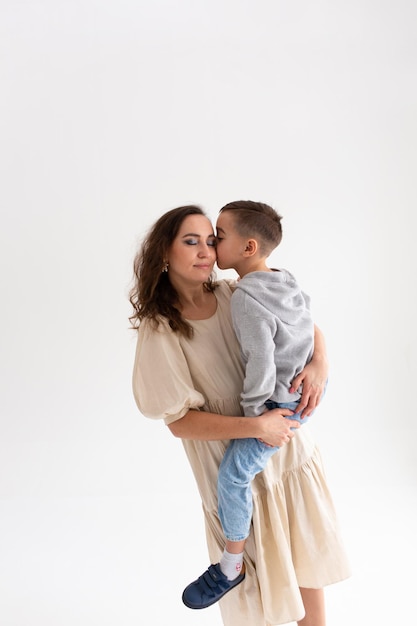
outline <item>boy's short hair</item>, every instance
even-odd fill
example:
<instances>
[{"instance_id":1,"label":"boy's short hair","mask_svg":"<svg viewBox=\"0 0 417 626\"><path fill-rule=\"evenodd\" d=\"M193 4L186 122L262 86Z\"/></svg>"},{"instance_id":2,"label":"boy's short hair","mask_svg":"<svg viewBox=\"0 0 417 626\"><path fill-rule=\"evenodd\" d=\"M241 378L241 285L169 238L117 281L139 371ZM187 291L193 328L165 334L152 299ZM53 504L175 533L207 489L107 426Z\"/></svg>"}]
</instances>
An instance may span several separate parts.
<instances>
[{"instance_id":1,"label":"boy's short hair","mask_svg":"<svg viewBox=\"0 0 417 626\"><path fill-rule=\"evenodd\" d=\"M242 200L229 203L224 206L220 209L220 213L228 211L232 211L234 216L234 224L237 231L242 237L252 237L258 240L260 247L261 253L268 255L278 246L282 239L282 228L281 223L282 217L270 206L264 203L246 200Z\"/></svg>"}]
</instances>

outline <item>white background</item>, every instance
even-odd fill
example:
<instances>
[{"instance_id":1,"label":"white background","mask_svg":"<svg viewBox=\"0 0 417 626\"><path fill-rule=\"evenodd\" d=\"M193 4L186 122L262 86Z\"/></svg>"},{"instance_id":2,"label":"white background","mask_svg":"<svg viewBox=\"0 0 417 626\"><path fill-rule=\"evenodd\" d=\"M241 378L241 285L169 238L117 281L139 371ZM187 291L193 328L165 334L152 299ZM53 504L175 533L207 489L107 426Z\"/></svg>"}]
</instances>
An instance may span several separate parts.
<instances>
[{"instance_id":1,"label":"white background","mask_svg":"<svg viewBox=\"0 0 417 626\"><path fill-rule=\"evenodd\" d=\"M141 417L133 401L130 381L136 337L128 327L130 308L127 299L133 255L146 229L163 211L185 203L200 203L214 220L221 205L235 199L267 201L284 215L284 239L270 263L290 269L312 298L315 317L326 336L331 365L329 390L311 425L321 447L353 569L352 579L327 589L329 626L412 623L415 617L413 580L416 556L416 334L415 275L417 124L417 4L411 0L290 1L202 0L0 0L1 157L1 241L0 625L7 626L114 626L185 624L221 625L217 606L198 613L185 608L179 599L184 586L208 565L199 499L181 445L164 426Z\"/></svg>"}]
</instances>

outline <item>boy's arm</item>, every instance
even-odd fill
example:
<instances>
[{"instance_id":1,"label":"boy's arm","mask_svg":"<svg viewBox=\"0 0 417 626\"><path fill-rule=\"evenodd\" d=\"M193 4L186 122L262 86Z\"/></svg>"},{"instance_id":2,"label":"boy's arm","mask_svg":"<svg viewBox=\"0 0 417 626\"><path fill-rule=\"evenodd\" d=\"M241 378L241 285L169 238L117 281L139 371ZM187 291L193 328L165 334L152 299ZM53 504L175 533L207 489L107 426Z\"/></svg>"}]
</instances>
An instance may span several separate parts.
<instances>
[{"instance_id":1,"label":"boy's arm","mask_svg":"<svg viewBox=\"0 0 417 626\"><path fill-rule=\"evenodd\" d=\"M255 310L251 310L250 315L244 306L235 306L233 320L235 330L241 349L244 362L245 372L241 401L245 416L256 416L262 414L265 408L265 401L271 397L275 388L276 370L274 359L274 338L275 327L271 327L271 321L263 317L263 309L259 307L257 316Z\"/></svg>"}]
</instances>

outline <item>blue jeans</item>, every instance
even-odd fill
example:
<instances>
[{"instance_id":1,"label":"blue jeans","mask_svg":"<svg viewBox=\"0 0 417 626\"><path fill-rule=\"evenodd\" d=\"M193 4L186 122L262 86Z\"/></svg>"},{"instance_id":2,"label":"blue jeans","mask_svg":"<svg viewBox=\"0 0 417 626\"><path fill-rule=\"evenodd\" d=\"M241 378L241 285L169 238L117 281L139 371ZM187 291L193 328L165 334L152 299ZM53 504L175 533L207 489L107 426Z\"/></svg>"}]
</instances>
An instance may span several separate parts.
<instances>
[{"instance_id":1,"label":"blue jeans","mask_svg":"<svg viewBox=\"0 0 417 626\"><path fill-rule=\"evenodd\" d=\"M240 541L246 539L249 534L253 508L251 482L257 474L263 470L268 460L280 447L269 447L255 438L235 439L231 441L220 464L217 484L218 494L218 511L225 538L231 541ZM296 411L298 407L299 402L277 403L267 400L266 405L269 410L276 408L286 408ZM288 417L304 424L308 421L308 417L301 419L300 413L296 413Z\"/></svg>"}]
</instances>

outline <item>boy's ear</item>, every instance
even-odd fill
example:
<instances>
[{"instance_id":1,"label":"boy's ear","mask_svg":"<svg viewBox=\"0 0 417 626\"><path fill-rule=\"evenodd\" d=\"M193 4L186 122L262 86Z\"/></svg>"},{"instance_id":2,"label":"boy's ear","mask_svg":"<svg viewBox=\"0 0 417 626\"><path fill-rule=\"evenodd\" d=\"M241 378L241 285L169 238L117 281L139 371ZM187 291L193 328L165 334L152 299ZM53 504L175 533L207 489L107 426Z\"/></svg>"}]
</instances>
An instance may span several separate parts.
<instances>
[{"instance_id":1,"label":"boy's ear","mask_svg":"<svg viewBox=\"0 0 417 626\"><path fill-rule=\"evenodd\" d=\"M244 252L244 256L249 257L255 255L258 250L258 244L256 240L254 239L249 239L246 243L245 249Z\"/></svg>"}]
</instances>

